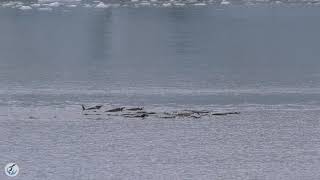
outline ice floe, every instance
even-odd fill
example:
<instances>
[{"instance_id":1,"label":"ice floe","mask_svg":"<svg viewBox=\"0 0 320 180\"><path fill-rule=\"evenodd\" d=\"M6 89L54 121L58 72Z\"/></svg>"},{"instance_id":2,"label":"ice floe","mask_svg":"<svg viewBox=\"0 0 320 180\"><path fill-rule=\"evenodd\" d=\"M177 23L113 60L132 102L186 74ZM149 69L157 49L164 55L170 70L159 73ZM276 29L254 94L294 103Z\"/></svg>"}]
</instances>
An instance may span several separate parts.
<instances>
[{"instance_id":1,"label":"ice floe","mask_svg":"<svg viewBox=\"0 0 320 180\"><path fill-rule=\"evenodd\" d=\"M74 8L78 6L75 4L69 4L65 6L69 8Z\"/></svg>"},{"instance_id":2,"label":"ice floe","mask_svg":"<svg viewBox=\"0 0 320 180\"><path fill-rule=\"evenodd\" d=\"M147 1L144 1L138 4L141 6L150 6L151 4L151 3Z\"/></svg>"},{"instance_id":3,"label":"ice floe","mask_svg":"<svg viewBox=\"0 0 320 180\"><path fill-rule=\"evenodd\" d=\"M19 8L24 5L22 4L24 3L17 1L13 2L6 2L2 4L2 7L9 8Z\"/></svg>"},{"instance_id":4,"label":"ice floe","mask_svg":"<svg viewBox=\"0 0 320 180\"><path fill-rule=\"evenodd\" d=\"M193 5L198 6L204 6L208 4L204 3L196 3Z\"/></svg>"},{"instance_id":5,"label":"ice floe","mask_svg":"<svg viewBox=\"0 0 320 180\"><path fill-rule=\"evenodd\" d=\"M226 0L222 0L220 4L223 5L229 5L230 3L230 2Z\"/></svg>"},{"instance_id":6,"label":"ice floe","mask_svg":"<svg viewBox=\"0 0 320 180\"><path fill-rule=\"evenodd\" d=\"M56 2L56 0L38 0L38 3L42 4L49 3Z\"/></svg>"},{"instance_id":7,"label":"ice floe","mask_svg":"<svg viewBox=\"0 0 320 180\"><path fill-rule=\"evenodd\" d=\"M61 4L58 2L51 2L53 3L49 3L48 6L51 7L59 7Z\"/></svg>"},{"instance_id":8,"label":"ice floe","mask_svg":"<svg viewBox=\"0 0 320 180\"><path fill-rule=\"evenodd\" d=\"M187 4L184 3L178 2L173 5L177 6L185 6Z\"/></svg>"},{"instance_id":9,"label":"ice floe","mask_svg":"<svg viewBox=\"0 0 320 180\"><path fill-rule=\"evenodd\" d=\"M15 2L6 2L8 3L4 3L3 2L2 7L11 7L15 6Z\"/></svg>"},{"instance_id":10,"label":"ice floe","mask_svg":"<svg viewBox=\"0 0 320 180\"><path fill-rule=\"evenodd\" d=\"M72 8L76 7L89 8L107 8L130 7L184 7L199 6L218 5L216 6L222 5L224 6L234 4L254 5L263 4L301 4L314 5L318 7L320 0L305 0L301 1L295 0L121 0L123 1L115 0L102 1L98 0L40 0L36 0L31 2L19 1L14 1L0 2L0 7L7 8L14 8L23 10L34 9L48 11L58 8Z\"/></svg>"},{"instance_id":11,"label":"ice floe","mask_svg":"<svg viewBox=\"0 0 320 180\"><path fill-rule=\"evenodd\" d=\"M31 10L33 8L29 6L22 6L18 9L23 10Z\"/></svg>"},{"instance_id":12,"label":"ice floe","mask_svg":"<svg viewBox=\"0 0 320 180\"><path fill-rule=\"evenodd\" d=\"M41 6L42 5L35 3L37 4L31 4L30 6L34 8L37 8Z\"/></svg>"},{"instance_id":13,"label":"ice floe","mask_svg":"<svg viewBox=\"0 0 320 180\"><path fill-rule=\"evenodd\" d=\"M37 9L40 11L50 11L54 10L50 7L41 7Z\"/></svg>"},{"instance_id":14,"label":"ice floe","mask_svg":"<svg viewBox=\"0 0 320 180\"><path fill-rule=\"evenodd\" d=\"M95 6L97 7L95 8L107 8L111 6L109 5L105 4L102 2L101 2Z\"/></svg>"},{"instance_id":15,"label":"ice floe","mask_svg":"<svg viewBox=\"0 0 320 180\"><path fill-rule=\"evenodd\" d=\"M163 3L162 6L165 7L169 7L173 5L170 3Z\"/></svg>"}]
</instances>

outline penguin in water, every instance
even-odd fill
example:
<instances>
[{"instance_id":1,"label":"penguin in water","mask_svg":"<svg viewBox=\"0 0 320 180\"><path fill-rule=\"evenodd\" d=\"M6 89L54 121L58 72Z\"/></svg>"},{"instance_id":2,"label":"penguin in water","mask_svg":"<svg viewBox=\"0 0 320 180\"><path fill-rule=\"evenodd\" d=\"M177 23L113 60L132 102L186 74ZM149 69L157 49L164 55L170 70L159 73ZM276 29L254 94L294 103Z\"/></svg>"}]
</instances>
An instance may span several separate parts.
<instances>
[{"instance_id":1,"label":"penguin in water","mask_svg":"<svg viewBox=\"0 0 320 180\"><path fill-rule=\"evenodd\" d=\"M126 108L126 110L131 111L139 111L143 110L143 107L135 107L133 108Z\"/></svg>"},{"instance_id":2,"label":"penguin in water","mask_svg":"<svg viewBox=\"0 0 320 180\"><path fill-rule=\"evenodd\" d=\"M123 114L124 117L133 118L143 118L143 119L149 116L150 115L144 113L142 114Z\"/></svg>"},{"instance_id":3,"label":"penguin in water","mask_svg":"<svg viewBox=\"0 0 320 180\"><path fill-rule=\"evenodd\" d=\"M86 108L82 103L81 107L82 105L82 111L89 110L98 110L104 105L95 105L97 106Z\"/></svg>"},{"instance_id":4,"label":"penguin in water","mask_svg":"<svg viewBox=\"0 0 320 180\"><path fill-rule=\"evenodd\" d=\"M118 107L120 108L116 108L105 111L106 112L116 112L123 111L125 107Z\"/></svg>"},{"instance_id":5,"label":"penguin in water","mask_svg":"<svg viewBox=\"0 0 320 180\"><path fill-rule=\"evenodd\" d=\"M227 112L223 113L213 113L210 115L218 116L222 116L236 114L240 114L240 112Z\"/></svg>"}]
</instances>

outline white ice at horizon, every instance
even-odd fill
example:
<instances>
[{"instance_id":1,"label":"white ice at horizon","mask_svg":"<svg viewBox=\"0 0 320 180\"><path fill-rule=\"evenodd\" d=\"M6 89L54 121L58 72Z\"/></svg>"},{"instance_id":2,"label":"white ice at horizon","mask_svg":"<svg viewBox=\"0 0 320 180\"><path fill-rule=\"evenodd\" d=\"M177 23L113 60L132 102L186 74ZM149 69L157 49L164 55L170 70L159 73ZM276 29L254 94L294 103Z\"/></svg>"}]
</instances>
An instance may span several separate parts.
<instances>
[{"instance_id":1,"label":"white ice at horizon","mask_svg":"<svg viewBox=\"0 0 320 180\"><path fill-rule=\"evenodd\" d=\"M205 3L195 3L194 6L204 6L208 4Z\"/></svg>"},{"instance_id":2,"label":"white ice at horizon","mask_svg":"<svg viewBox=\"0 0 320 180\"><path fill-rule=\"evenodd\" d=\"M35 3L37 4L32 4L29 6L36 8L41 6L42 5Z\"/></svg>"},{"instance_id":3,"label":"white ice at horizon","mask_svg":"<svg viewBox=\"0 0 320 180\"><path fill-rule=\"evenodd\" d=\"M3 4L2 3L2 7L11 7L15 5L15 3L13 2L8 2Z\"/></svg>"},{"instance_id":4,"label":"white ice at horizon","mask_svg":"<svg viewBox=\"0 0 320 180\"><path fill-rule=\"evenodd\" d=\"M152 4L150 2L144 1L140 3L139 4L139 5L144 6L150 6Z\"/></svg>"},{"instance_id":5,"label":"white ice at horizon","mask_svg":"<svg viewBox=\"0 0 320 180\"><path fill-rule=\"evenodd\" d=\"M176 6L185 6L187 4L179 2L174 4Z\"/></svg>"},{"instance_id":6,"label":"white ice at horizon","mask_svg":"<svg viewBox=\"0 0 320 180\"><path fill-rule=\"evenodd\" d=\"M53 3L49 3L48 6L51 7L59 7L61 4L58 2L51 2Z\"/></svg>"},{"instance_id":7,"label":"white ice at horizon","mask_svg":"<svg viewBox=\"0 0 320 180\"><path fill-rule=\"evenodd\" d=\"M165 7L169 7L173 4L169 3L163 3L162 6Z\"/></svg>"},{"instance_id":8,"label":"white ice at horizon","mask_svg":"<svg viewBox=\"0 0 320 180\"><path fill-rule=\"evenodd\" d=\"M22 6L18 9L23 10L31 10L33 8L29 6Z\"/></svg>"},{"instance_id":9,"label":"white ice at horizon","mask_svg":"<svg viewBox=\"0 0 320 180\"><path fill-rule=\"evenodd\" d=\"M66 5L66 7L70 8L74 8L78 6L75 4L68 4L70 5Z\"/></svg>"},{"instance_id":10,"label":"white ice at horizon","mask_svg":"<svg viewBox=\"0 0 320 180\"><path fill-rule=\"evenodd\" d=\"M108 3L97 0L86 2L83 0L38 0L35 2L31 2L31 3L19 1L0 2L0 7L6 8L25 9L36 8L40 8L40 10L52 10L56 8L65 8L63 7L70 8L78 7L89 8L104 8L133 7L184 7L197 6L218 5L231 5L235 1L227 0L220 0L222 1L214 0L184 0L186 1L178 0L166 0L162 1L156 0L128 0L122 1L117 3L112 1ZM290 4L294 4L305 3L303 4L318 6L320 1L320 0L310 0L296 1L288 0L290 1L278 0L243 0L239 1L245 5L254 5L270 3L271 4L284 4L288 3ZM28 6L31 8L23 7L23 6Z\"/></svg>"},{"instance_id":11,"label":"white ice at horizon","mask_svg":"<svg viewBox=\"0 0 320 180\"><path fill-rule=\"evenodd\" d=\"M229 5L230 3L230 2L226 0L222 0L221 5Z\"/></svg>"},{"instance_id":12,"label":"white ice at horizon","mask_svg":"<svg viewBox=\"0 0 320 180\"><path fill-rule=\"evenodd\" d=\"M100 3L96 5L96 8L107 8L111 6L109 5L108 5L102 2L98 2Z\"/></svg>"},{"instance_id":13,"label":"white ice at horizon","mask_svg":"<svg viewBox=\"0 0 320 180\"><path fill-rule=\"evenodd\" d=\"M37 9L40 11L50 11L54 10L50 7L41 7Z\"/></svg>"}]
</instances>

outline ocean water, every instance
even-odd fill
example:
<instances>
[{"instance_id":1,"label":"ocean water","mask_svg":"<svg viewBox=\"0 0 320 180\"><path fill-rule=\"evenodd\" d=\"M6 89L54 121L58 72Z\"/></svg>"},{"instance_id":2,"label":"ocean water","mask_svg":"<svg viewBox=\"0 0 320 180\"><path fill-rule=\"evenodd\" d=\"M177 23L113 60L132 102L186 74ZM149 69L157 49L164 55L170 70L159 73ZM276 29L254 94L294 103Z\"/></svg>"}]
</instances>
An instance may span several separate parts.
<instances>
[{"instance_id":1,"label":"ocean water","mask_svg":"<svg viewBox=\"0 0 320 180\"><path fill-rule=\"evenodd\" d=\"M200 1L145 1L113 3L74 1L32 1L30 2L2 2L0 11L0 166L12 161L18 163L21 169L17 179L204 179L319 179L320 151L319 135L320 95L320 35L320 9L316 1L301 3L297 1L238 1ZM184 108L207 109L217 111L241 111L240 115L199 119L129 119L118 117L86 117L81 112L81 104L90 105L103 104L107 106L140 106L157 111L171 111ZM4 172L0 179L6 179Z\"/></svg>"},{"instance_id":2,"label":"ocean water","mask_svg":"<svg viewBox=\"0 0 320 180\"><path fill-rule=\"evenodd\" d=\"M308 105L319 102L320 76L318 59L320 53L317 49L320 41L318 34L320 27L316 20L320 15L318 7L308 6L261 5L259 6L238 6L224 7L216 6L173 8L125 8L95 9L77 8L70 10L62 7L51 11L22 11L18 9L6 8L1 9L0 50L0 104L5 106L10 105L24 106L77 104L82 103L105 103L150 105L154 104L201 105L244 105L248 104L277 105L297 104Z\"/></svg>"}]
</instances>

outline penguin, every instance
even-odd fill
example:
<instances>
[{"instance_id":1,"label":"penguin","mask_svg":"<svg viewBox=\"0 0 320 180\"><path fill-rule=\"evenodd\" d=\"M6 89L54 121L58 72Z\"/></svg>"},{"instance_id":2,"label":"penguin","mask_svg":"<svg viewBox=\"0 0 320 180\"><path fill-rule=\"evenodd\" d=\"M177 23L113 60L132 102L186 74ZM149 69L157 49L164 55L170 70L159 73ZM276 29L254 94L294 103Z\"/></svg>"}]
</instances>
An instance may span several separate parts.
<instances>
[{"instance_id":1,"label":"penguin","mask_svg":"<svg viewBox=\"0 0 320 180\"><path fill-rule=\"evenodd\" d=\"M210 115L221 116L234 114L240 114L240 112L227 112L223 113L213 113Z\"/></svg>"},{"instance_id":2,"label":"penguin","mask_svg":"<svg viewBox=\"0 0 320 180\"><path fill-rule=\"evenodd\" d=\"M126 117L131 118L144 118L150 116L147 114L125 114L122 116Z\"/></svg>"},{"instance_id":3,"label":"penguin","mask_svg":"<svg viewBox=\"0 0 320 180\"><path fill-rule=\"evenodd\" d=\"M134 108L126 108L126 110L131 111L139 111L143 110L143 107L136 107Z\"/></svg>"},{"instance_id":4,"label":"penguin","mask_svg":"<svg viewBox=\"0 0 320 180\"><path fill-rule=\"evenodd\" d=\"M82 103L81 107L82 105L82 111L89 110L98 110L104 105L95 105L97 106L86 108Z\"/></svg>"},{"instance_id":5,"label":"penguin","mask_svg":"<svg viewBox=\"0 0 320 180\"><path fill-rule=\"evenodd\" d=\"M119 107L121 108L116 108L105 111L106 112L116 112L123 111L125 107Z\"/></svg>"}]
</instances>

